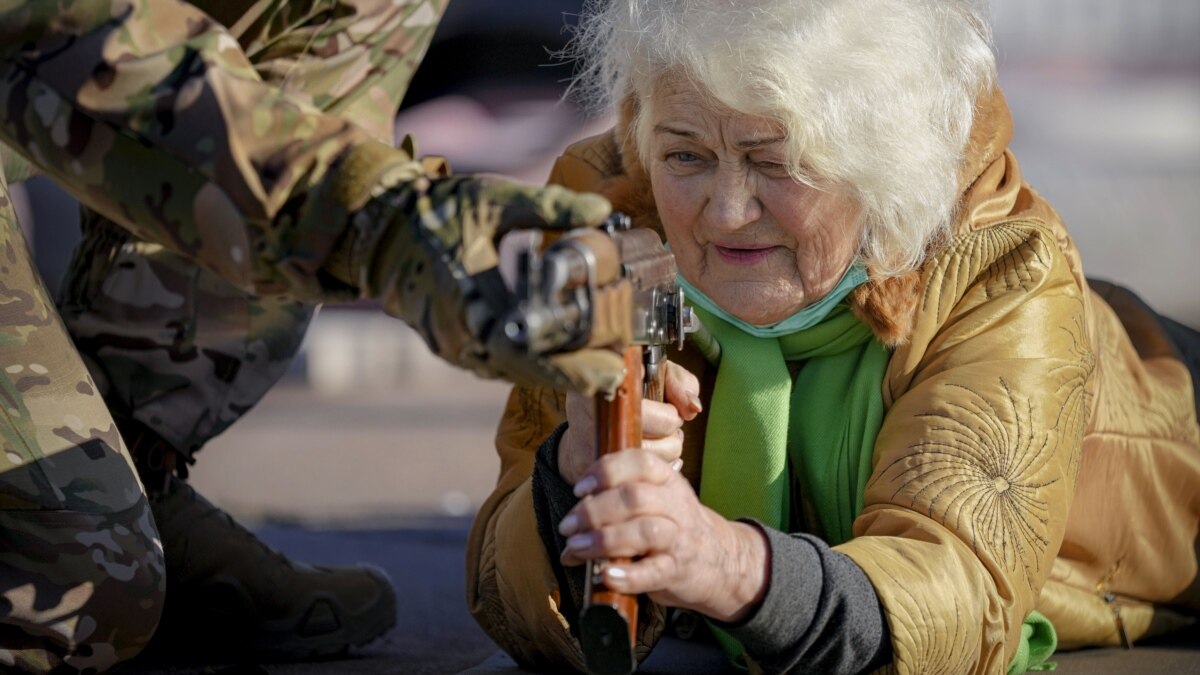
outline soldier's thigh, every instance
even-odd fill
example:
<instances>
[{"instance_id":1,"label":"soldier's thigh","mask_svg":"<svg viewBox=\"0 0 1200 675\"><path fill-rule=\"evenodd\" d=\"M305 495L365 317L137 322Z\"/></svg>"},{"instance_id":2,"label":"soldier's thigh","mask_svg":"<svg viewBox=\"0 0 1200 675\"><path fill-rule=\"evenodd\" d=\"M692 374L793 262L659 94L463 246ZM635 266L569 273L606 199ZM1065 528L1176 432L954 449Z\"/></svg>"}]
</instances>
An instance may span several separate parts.
<instances>
[{"instance_id":1,"label":"soldier's thigh","mask_svg":"<svg viewBox=\"0 0 1200 675\"><path fill-rule=\"evenodd\" d=\"M151 636L161 611L165 586L162 552L148 504L118 431L34 270L23 238L12 219L0 217L0 478L0 671L14 667L42 671L58 667L103 669L137 653Z\"/></svg>"},{"instance_id":2,"label":"soldier's thigh","mask_svg":"<svg viewBox=\"0 0 1200 675\"><path fill-rule=\"evenodd\" d=\"M250 296L184 257L155 245L134 239L97 213L84 211L83 240L70 265L60 306L64 321L114 413L147 427L176 449L189 455L255 405L288 369L300 346L315 308L289 298Z\"/></svg>"}]
</instances>

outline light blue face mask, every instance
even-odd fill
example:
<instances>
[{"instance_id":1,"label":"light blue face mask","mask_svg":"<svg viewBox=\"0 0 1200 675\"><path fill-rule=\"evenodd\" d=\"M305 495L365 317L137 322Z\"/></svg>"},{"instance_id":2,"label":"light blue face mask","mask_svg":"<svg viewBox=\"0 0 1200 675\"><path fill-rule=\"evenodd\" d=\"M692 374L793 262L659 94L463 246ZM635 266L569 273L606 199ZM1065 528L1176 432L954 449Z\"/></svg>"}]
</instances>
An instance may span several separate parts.
<instances>
[{"instance_id":1,"label":"light blue face mask","mask_svg":"<svg viewBox=\"0 0 1200 675\"><path fill-rule=\"evenodd\" d=\"M869 279L864 265L856 260L847 270L835 288L817 302L803 308L795 314L775 324L760 326L749 323L732 315L687 281L681 274L677 276L677 281L684 290L687 301L697 305L751 335L763 338L774 338L802 331L821 322L838 303L857 287Z\"/></svg>"}]
</instances>

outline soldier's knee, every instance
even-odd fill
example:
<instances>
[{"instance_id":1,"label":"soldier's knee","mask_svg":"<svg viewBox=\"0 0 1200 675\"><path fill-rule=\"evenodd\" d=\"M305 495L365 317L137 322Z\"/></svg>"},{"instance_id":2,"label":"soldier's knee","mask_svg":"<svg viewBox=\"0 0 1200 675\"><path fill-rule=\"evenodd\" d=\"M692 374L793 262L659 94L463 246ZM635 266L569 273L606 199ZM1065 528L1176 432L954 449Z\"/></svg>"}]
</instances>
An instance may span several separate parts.
<instances>
[{"instance_id":1,"label":"soldier's knee","mask_svg":"<svg viewBox=\"0 0 1200 675\"><path fill-rule=\"evenodd\" d=\"M0 547L20 554L0 556L0 671L5 667L31 671L102 672L138 654L148 643L158 623L165 601L165 572L162 548L144 498L135 506L119 513L99 514L72 512L0 512L0 540L10 539L14 547Z\"/></svg>"}]
</instances>

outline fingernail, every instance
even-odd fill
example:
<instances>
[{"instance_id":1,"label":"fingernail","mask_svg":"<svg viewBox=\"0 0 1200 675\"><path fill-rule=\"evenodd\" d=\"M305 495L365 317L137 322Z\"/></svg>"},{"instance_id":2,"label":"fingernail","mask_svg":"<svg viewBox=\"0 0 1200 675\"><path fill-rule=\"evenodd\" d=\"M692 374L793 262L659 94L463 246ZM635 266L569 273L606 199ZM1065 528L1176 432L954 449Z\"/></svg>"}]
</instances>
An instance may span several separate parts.
<instances>
[{"instance_id":1,"label":"fingernail","mask_svg":"<svg viewBox=\"0 0 1200 675\"><path fill-rule=\"evenodd\" d=\"M698 396L694 393L689 392L688 396L689 402L693 410L698 413L702 411L703 407L701 401Z\"/></svg>"},{"instance_id":2,"label":"fingernail","mask_svg":"<svg viewBox=\"0 0 1200 675\"><path fill-rule=\"evenodd\" d=\"M568 538L566 544L566 548L577 550L590 547L594 539L593 535L586 533L574 535Z\"/></svg>"},{"instance_id":3,"label":"fingernail","mask_svg":"<svg viewBox=\"0 0 1200 675\"><path fill-rule=\"evenodd\" d=\"M605 573L607 577L614 579L622 580L627 578L627 572L621 567L611 566L606 568Z\"/></svg>"},{"instance_id":4,"label":"fingernail","mask_svg":"<svg viewBox=\"0 0 1200 675\"><path fill-rule=\"evenodd\" d=\"M680 458L673 461L670 466L676 472L680 471L683 465L684 461Z\"/></svg>"},{"instance_id":5,"label":"fingernail","mask_svg":"<svg viewBox=\"0 0 1200 675\"><path fill-rule=\"evenodd\" d=\"M561 522L559 528L559 532L564 536L569 536L578 530L578 519L576 515L572 514L565 517Z\"/></svg>"},{"instance_id":6,"label":"fingernail","mask_svg":"<svg viewBox=\"0 0 1200 675\"><path fill-rule=\"evenodd\" d=\"M598 481L594 476L588 475L579 481L574 487L573 492L575 496L581 498L595 490L598 485Z\"/></svg>"}]
</instances>

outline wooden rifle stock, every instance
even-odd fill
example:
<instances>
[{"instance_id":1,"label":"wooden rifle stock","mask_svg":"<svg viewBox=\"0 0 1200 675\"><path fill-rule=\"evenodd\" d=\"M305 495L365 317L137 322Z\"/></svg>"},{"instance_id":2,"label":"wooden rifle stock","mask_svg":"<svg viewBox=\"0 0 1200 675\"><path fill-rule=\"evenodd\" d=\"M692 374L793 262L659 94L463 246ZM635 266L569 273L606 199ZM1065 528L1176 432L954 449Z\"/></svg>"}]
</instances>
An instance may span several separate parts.
<instances>
[{"instance_id":1,"label":"wooden rifle stock","mask_svg":"<svg viewBox=\"0 0 1200 675\"><path fill-rule=\"evenodd\" d=\"M594 675L625 675L637 669L634 648L636 641L638 602L635 596L621 594L608 588L603 582L603 572L610 565L623 565L632 561L628 557L588 562L586 574L585 604L580 617L581 643L588 671ZM660 363L658 368L648 369L643 362L644 347L634 344L624 350L625 380L612 396L596 395L594 403L597 456L601 456L628 448L640 447L643 441L641 407L644 397L662 402L664 394L665 363Z\"/></svg>"}]
</instances>

